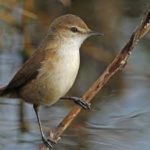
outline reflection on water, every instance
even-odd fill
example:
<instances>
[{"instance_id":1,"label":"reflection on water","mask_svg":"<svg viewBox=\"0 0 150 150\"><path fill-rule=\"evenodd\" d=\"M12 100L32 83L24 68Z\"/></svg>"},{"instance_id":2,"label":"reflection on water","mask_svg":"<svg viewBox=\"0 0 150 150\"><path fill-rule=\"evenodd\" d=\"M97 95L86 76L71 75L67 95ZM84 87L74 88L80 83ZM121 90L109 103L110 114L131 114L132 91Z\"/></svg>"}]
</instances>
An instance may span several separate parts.
<instances>
[{"instance_id":1,"label":"reflection on water","mask_svg":"<svg viewBox=\"0 0 150 150\"><path fill-rule=\"evenodd\" d=\"M150 135L150 128L149 130L150 122L150 100L149 102L150 95L149 90L150 86L149 77L142 75L135 75L133 71L130 74L130 70L126 70L123 74L124 86L122 94L118 96L117 92L121 89L115 89L110 92L106 92L102 97L98 98L94 101L93 106L91 111L82 113L78 118L67 131L63 134L63 138L61 142L56 146L56 149L91 149L98 150L99 148L103 150L124 150L128 149L135 150L142 150L140 149L148 150L150 145L149 143ZM20 131L19 110L20 103L19 100L11 99L1 98L0 107L0 149L7 150L12 149L36 149L37 145L41 143L39 130L33 110L31 105L25 103L25 119L29 129L29 132L23 133ZM48 131L48 127L50 126L54 127L66 114L69 110L67 102L62 101L50 108L42 107L40 113L44 127L45 131ZM9 79L12 74L12 71L16 63L8 63L9 67L2 66L7 64L1 64L1 70L8 76L1 76L2 82L5 77L5 82ZM13 54L6 58L11 58L14 62L18 62L18 57L14 57ZM137 66L133 62L131 65ZM5 58L7 57L3 56Z\"/></svg>"}]
</instances>

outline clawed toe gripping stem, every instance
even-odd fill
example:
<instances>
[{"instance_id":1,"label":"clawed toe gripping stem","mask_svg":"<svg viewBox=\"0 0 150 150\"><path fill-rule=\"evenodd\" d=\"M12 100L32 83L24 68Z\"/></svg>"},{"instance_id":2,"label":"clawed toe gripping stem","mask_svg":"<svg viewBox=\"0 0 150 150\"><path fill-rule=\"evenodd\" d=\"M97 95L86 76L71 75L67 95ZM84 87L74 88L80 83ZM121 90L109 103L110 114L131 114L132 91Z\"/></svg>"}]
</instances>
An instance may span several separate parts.
<instances>
[{"instance_id":1,"label":"clawed toe gripping stem","mask_svg":"<svg viewBox=\"0 0 150 150\"><path fill-rule=\"evenodd\" d=\"M67 100L73 100L73 101L84 109L90 109L91 107L90 106L92 105L81 98L79 97L63 97L60 99L67 99L65 100L69 99Z\"/></svg>"}]
</instances>

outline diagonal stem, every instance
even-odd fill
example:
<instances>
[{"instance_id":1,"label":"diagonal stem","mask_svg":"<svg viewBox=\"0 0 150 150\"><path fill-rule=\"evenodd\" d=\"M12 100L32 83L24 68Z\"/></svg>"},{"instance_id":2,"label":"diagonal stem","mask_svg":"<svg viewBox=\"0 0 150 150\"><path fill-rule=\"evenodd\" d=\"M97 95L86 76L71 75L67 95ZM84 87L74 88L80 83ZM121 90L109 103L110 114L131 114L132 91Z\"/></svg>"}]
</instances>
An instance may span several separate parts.
<instances>
[{"instance_id":1,"label":"diagonal stem","mask_svg":"<svg viewBox=\"0 0 150 150\"><path fill-rule=\"evenodd\" d=\"M130 55L132 50L139 41L140 39L144 37L144 36L150 29L150 10L148 10L140 25L138 27L133 33L130 38L126 45L123 48L114 59L108 66L105 70L95 82L85 93L82 98L88 102L90 102L99 91L101 90L111 77L125 66ZM76 117L80 113L81 109L79 106L74 106L73 108L67 115L60 123L55 130L55 132L49 136L57 143L60 138L60 137L62 134Z\"/></svg>"}]
</instances>

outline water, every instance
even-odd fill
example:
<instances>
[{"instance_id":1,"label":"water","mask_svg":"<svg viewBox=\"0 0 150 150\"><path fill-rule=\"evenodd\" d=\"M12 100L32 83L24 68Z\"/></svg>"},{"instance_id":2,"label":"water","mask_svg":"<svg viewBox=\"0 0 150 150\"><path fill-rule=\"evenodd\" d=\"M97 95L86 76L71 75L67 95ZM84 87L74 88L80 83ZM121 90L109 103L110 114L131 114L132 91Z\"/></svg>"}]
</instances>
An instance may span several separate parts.
<instances>
[{"instance_id":1,"label":"water","mask_svg":"<svg viewBox=\"0 0 150 150\"><path fill-rule=\"evenodd\" d=\"M128 149L135 150L142 150L140 149L148 150L150 145L149 143L150 135L150 128L149 130L150 122L150 102L149 100L150 96L149 89L150 87L149 76L140 72L139 76L137 73L140 69L138 68L132 71L128 67L136 65L131 61L123 73L123 80L124 84L121 89L116 89L117 87L113 86L111 90L106 92L100 97L98 97L94 100L91 111L83 112L81 114L72 124L66 132L62 135L62 140L56 147L56 149L92 149L96 150L100 149L105 150L124 150ZM0 108L0 149L7 150L12 149L36 149L41 142L37 122L31 105L25 103L25 122L28 128L28 132L23 133L20 131L21 125L19 115L20 100L13 99L9 99L1 98ZM64 102L62 101L50 108L41 107L40 114L45 131L48 131L50 126L55 127L60 121L67 113L72 106L71 102ZM9 67L4 67L2 62L1 66L1 70L6 74L5 78L9 79L8 75L11 76L14 72L13 68L18 65L10 63ZM18 58L7 54L11 59L18 62ZM146 61L145 64L149 64L149 60ZM4 75L0 77L4 80ZM4 55L2 56L6 59Z\"/></svg>"}]
</instances>

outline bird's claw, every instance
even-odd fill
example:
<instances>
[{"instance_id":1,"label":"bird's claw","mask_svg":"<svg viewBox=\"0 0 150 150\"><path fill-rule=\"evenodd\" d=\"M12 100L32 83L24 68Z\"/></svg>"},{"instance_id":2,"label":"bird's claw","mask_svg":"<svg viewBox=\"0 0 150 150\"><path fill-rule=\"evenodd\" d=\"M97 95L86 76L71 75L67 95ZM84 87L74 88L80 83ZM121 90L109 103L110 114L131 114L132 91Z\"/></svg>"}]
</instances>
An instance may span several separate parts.
<instances>
[{"instance_id":1,"label":"bird's claw","mask_svg":"<svg viewBox=\"0 0 150 150\"><path fill-rule=\"evenodd\" d=\"M73 100L73 101L84 109L91 109L90 105L91 106L92 105L81 98L79 97L61 97L61 99L64 99Z\"/></svg>"},{"instance_id":2,"label":"bird's claw","mask_svg":"<svg viewBox=\"0 0 150 150\"><path fill-rule=\"evenodd\" d=\"M42 140L44 144L48 149L49 147L49 150L53 150L54 142L49 139L48 139L44 137L42 137Z\"/></svg>"},{"instance_id":3,"label":"bird's claw","mask_svg":"<svg viewBox=\"0 0 150 150\"><path fill-rule=\"evenodd\" d=\"M79 105L84 109L90 109L91 107L90 106L92 105L81 98L77 97L71 97L71 98L75 103Z\"/></svg>"}]
</instances>

